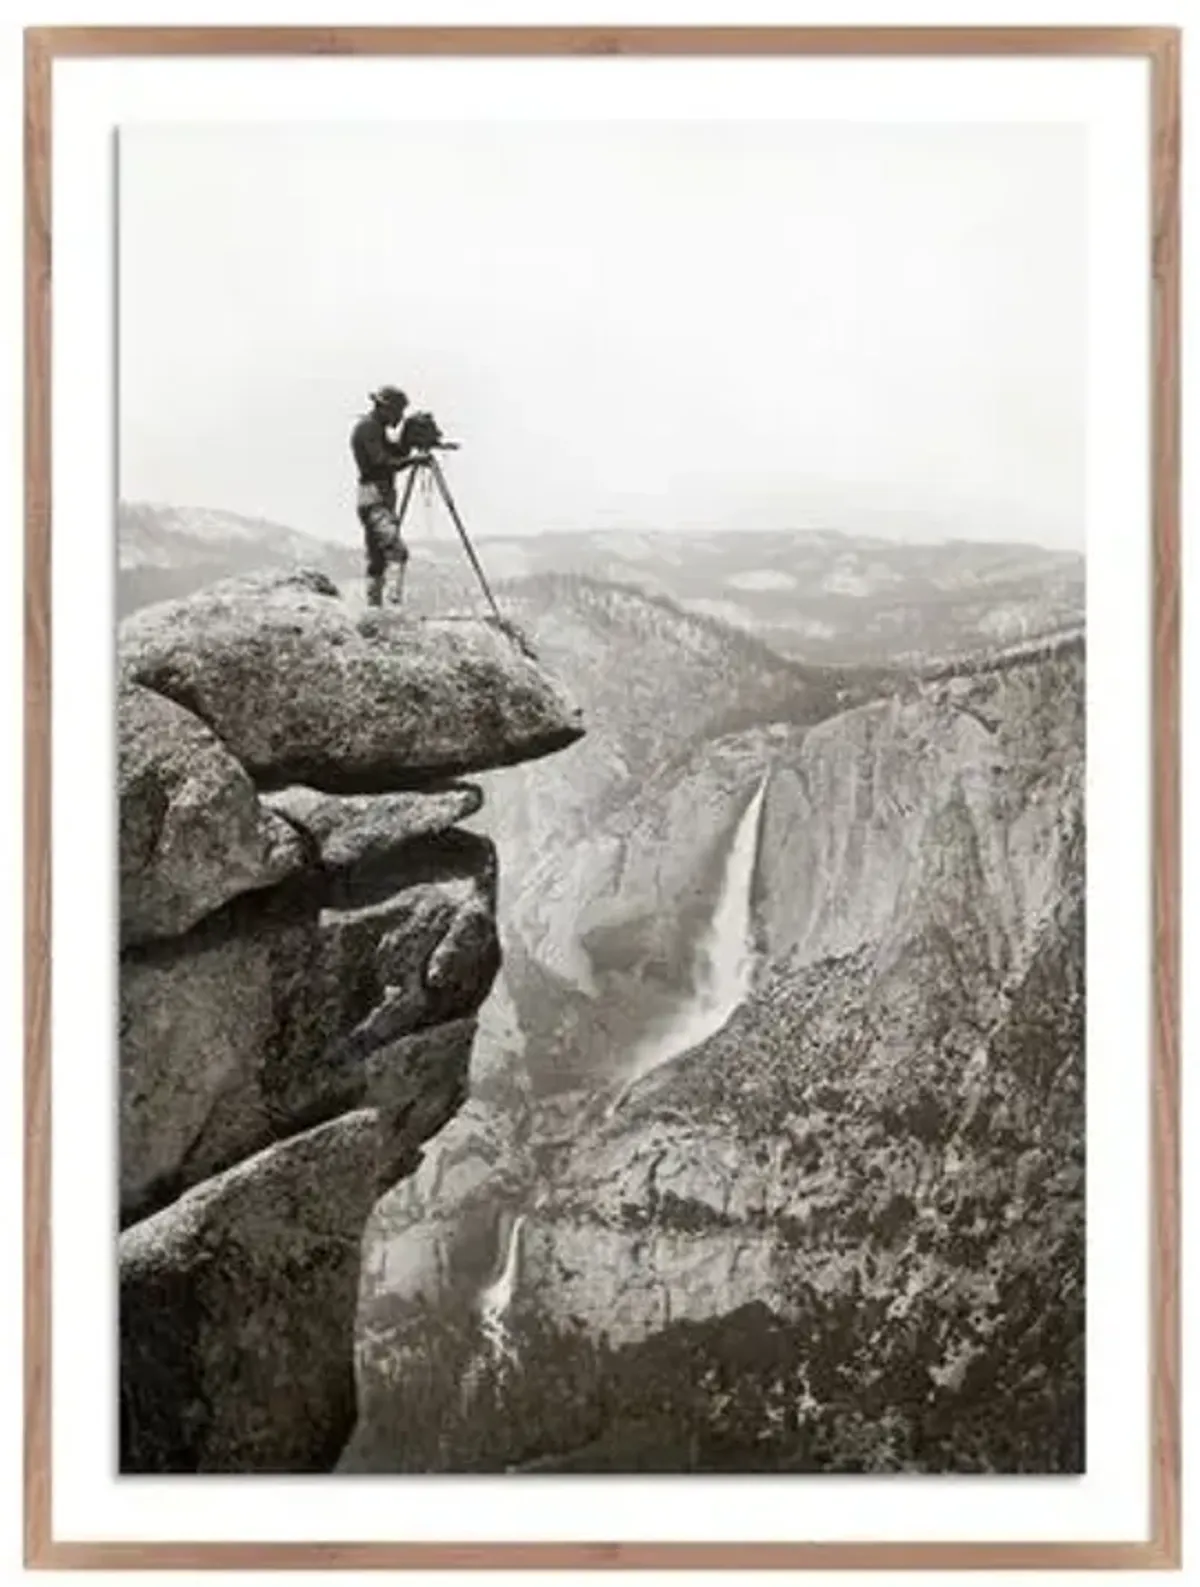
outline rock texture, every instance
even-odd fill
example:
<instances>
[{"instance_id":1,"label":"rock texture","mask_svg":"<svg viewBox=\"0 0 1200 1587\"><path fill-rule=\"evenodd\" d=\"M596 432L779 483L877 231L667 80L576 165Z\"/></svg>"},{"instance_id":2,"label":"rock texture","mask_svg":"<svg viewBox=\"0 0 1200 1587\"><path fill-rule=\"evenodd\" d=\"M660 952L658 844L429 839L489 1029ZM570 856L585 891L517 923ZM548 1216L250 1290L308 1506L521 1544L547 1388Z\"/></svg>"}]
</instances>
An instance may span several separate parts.
<instances>
[{"instance_id":1,"label":"rock texture","mask_svg":"<svg viewBox=\"0 0 1200 1587\"><path fill-rule=\"evenodd\" d=\"M543 1314L627 1348L672 1329L709 1329L689 1346L702 1356L718 1327L764 1343L763 1316L790 1330L790 1355L757 1385L762 1429L782 1460L843 1470L1081 1470L1083 1395L1083 656L1077 645L1056 656L931 685L910 701L884 701L820 724L778 758L770 775L754 896L762 962L757 989L721 1033L648 1078L609 1116L578 1132L525 1236L526 1281ZM771 1405L793 1421L769 1434Z\"/></svg>"},{"instance_id":2,"label":"rock texture","mask_svg":"<svg viewBox=\"0 0 1200 1587\"><path fill-rule=\"evenodd\" d=\"M275 1146L188 1192L166 1209L126 1231L120 1241L121 1465L125 1472L304 1472L330 1468L354 1423L353 1336L361 1231L378 1191L379 1125L375 1112L363 1109Z\"/></svg>"},{"instance_id":3,"label":"rock texture","mask_svg":"<svg viewBox=\"0 0 1200 1587\"><path fill-rule=\"evenodd\" d=\"M308 839L324 867L335 871L366 863L383 864L416 838L437 834L476 812L482 804L482 790L470 784L450 784L443 788L414 792L368 796L340 796L323 794L311 788L296 786L263 795L263 806L284 819Z\"/></svg>"},{"instance_id":4,"label":"rock texture","mask_svg":"<svg viewBox=\"0 0 1200 1587\"><path fill-rule=\"evenodd\" d=\"M273 962L282 949L279 935L232 934L212 940L206 932L158 945L151 951L127 951L122 958L119 989L120 1123L120 1203L123 1222L163 1204L186 1187L270 1140L269 1124L259 1108L248 1112L242 1099L251 1094L277 1028ZM298 952L299 932L289 934ZM221 1102L230 1102L223 1120Z\"/></svg>"},{"instance_id":5,"label":"rock texture","mask_svg":"<svg viewBox=\"0 0 1200 1587\"><path fill-rule=\"evenodd\" d=\"M512 1137L487 1108L439 1142L419 1176L377 1206L360 1371L372 1417L356 1437L359 1469L724 1470L1075 1472L1082 1469L1084 1386L1084 651L1077 636L897 680L887 695L810 725L791 720L716 731L655 762L621 801L593 803L594 827L517 876L507 895L506 971L531 1091ZM706 924L716 919L720 858L757 789L763 789L754 870L742 901L758 966L742 1005L718 1034L687 1041ZM497 1239L475 1232L484 1211L524 1213L515 1296L505 1321L520 1364L488 1370L477 1301L460 1295L464 1272L484 1286L498 1273ZM669 1060L630 1085L624 1067L649 1030ZM417 1393L390 1371L400 1345L431 1363ZM408 1313L427 1296L432 1324Z\"/></svg>"},{"instance_id":6,"label":"rock texture","mask_svg":"<svg viewBox=\"0 0 1200 1587\"><path fill-rule=\"evenodd\" d=\"M358 625L322 575L303 573L273 580L252 579L142 614L121 630L121 1286L121 1461L123 1471L298 1471L330 1469L354 1425L353 1342L362 1230L377 1197L420 1165L421 1145L450 1121L465 1102L477 1013L499 969L494 845L456 824L480 807L478 789L445 783L446 770L517 761L579 736L578 716L530 658L484 624L434 629L381 616ZM262 789L303 769L324 785Z\"/></svg>"},{"instance_id":7,"label":"rock texture","mask_svg":"<svg viewBox=\"0 0 1200 1587\"><path fill-rule=\"evenodd\" d=\"M246 891L270 887L303 866L304 850L295 830L260 803L252 779L211 730L184 709L136 684L121 688L118 705L119 834L121 943L125 945L178 935L230 899Z\"/></svg>"},{"instance_id":8,"label":"rock texture","mask_svg":"<svg viewBox=\"0 0 1200 1587\"><path fill-rule=\"evenodd\" d=\"M565 747L583 735L579 713L548 675L500 628L478 620L415 620L388 609L354 612L324 575L313 572L233 580L190 598L143 609L124 622L121 649L123 675L182 705L211 727L261 786L300 783L335 793L391 791L467 772L534 759Z\"/></svg>"},{"instance_id":9,"label":"rock texture","mask_svg":"<svg viewBox=\"0 0 1200 1587\"><path fill-rule=\"evenodd\" d=\"M274 1139L358 1103L368 1063L403 1036L473 1013L486 995L500 961L494 922L494 852L486 840L459 832L438 842L415 840L399 865L342 878L316 872L283 891L213 916L185 936L125 951L120 986L122 1215L137 1216Z\"/></svg>"},{"instance_id":10,"label":"rock texture","mask_svg":"<svg viewBox=\"0 0 1200 1587\"><path fill-rule=\"evenodd\" d=\"M519 1139L528 1126L532 1098L520 1065L522 1039L502 981L482 1009L470 1067L468 1100L450 1123L426 1146L418 1170L394 1186L375 1208L364 1242L364 1322L370 1327L370 1297L381 1290L403 1305L439 1302L454 1290L470 1295L494 1259L497 1212L520 1196L524 1187L519 1173L514 1171Z\"/></svg>"}]
</instances>

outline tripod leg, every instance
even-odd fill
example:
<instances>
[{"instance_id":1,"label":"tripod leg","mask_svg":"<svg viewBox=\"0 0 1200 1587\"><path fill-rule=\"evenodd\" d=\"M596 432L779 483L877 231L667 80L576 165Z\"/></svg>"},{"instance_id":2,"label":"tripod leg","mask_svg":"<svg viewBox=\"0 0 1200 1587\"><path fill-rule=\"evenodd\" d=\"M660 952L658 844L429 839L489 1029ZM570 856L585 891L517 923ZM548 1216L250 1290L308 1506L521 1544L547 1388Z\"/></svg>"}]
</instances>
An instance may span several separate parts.
<instances>
[{"instance_id":1,"label":"tripod leg","mask_svg":"<svg viewBox=\"0 0 1200 1587\"><path fill-rule=\"evenodd\" d=\"M450 492L444 474L436 457L430 456L429 465L444 503L454 523L478 579L497 621L503 624L503 619Z\"/></svg>"},{"instance_id":2,"label":"tripod leg","mask_svg":"<svg viewBox=\"0 0 1200 1587\"><path fill-rule=\"evenodd\" d=\"M394 550L404 549L401 534L405 518L413 495L417 476L424 464L416 463L407 470L405 482L399 506L395 516L395 539ZM394 559L398 565L398 571L394 577L390 603L399 605L402 601L407 559L407 553L401 558Z\"/></svg>"},{"instance_id":3,"label":"tripod leg","mask_svg":"<svg viewBox=\"0 0 1200 1587\"><path fill-rule=\"evenodd\" d=\"M413 493L417 475L423 465L415 464L407 470L405 482L398 510L396 514L396 531L399 536Z\"/></svg>"}]
</instances>

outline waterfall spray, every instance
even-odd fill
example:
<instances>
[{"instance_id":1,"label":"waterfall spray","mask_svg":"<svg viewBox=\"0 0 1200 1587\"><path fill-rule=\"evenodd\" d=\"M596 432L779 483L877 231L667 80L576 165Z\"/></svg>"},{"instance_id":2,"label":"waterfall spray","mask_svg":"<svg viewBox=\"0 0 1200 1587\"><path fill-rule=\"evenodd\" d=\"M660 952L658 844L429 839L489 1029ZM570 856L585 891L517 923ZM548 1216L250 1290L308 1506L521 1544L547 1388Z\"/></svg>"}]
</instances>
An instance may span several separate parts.
<instances>
[{"instance_id":1,"label":"waterfall spray","mask_svg":"<svg viewBox=\"0 0 1200 1587\"><path fill-rule=\"evenodd\" d=\"M510 1227L503 1265L498 1276L483 1292L480 1299L480 1323L482 1332L493 1359L501 1363L515 1360L515 1347L508 1324L508 1318L519 1273L521 1232L525 1221L525 1213L515 1217Z\"/></svg>"},{"instance_id":2,"label":"waterfall spray","mask_svg":"<svg viewBox=\"0 0 1200 1587\"><path fill-rule=\"evenodd\" d=\"M767 781L764 777L739 820L722 870L714 912L695 949L693 965L694 990L667 1028L635 1049L626 1079L606 1112L612 1116L635 1084L655 1069L706 1040L722 1028L750 991L756 963L751 897ZM519 1213L510 1224L500 1271L479 1296L479 1318L484 1347L464 1376L462 1391L469 1398L484 1372L509 1372L519 1361L509 1318L520 1273L522 1234L527 1214Z\"/></svg>"},{"instance_id":3,"label":"waterfall spray","mask_svg":"<svg viewBox=\"0 0 1200 1587\"><path fill-rule=\"evenodd\" d=\"M607 1112L611 1118L635 1084L666 1062L698 1045L721 1030L749 992L756 963L751 893L757 857L759 832L767 782L765 777L740 818L725 864L714 914L697 946L694 963L695 991L672 1024L635 1050L628 1075Z\"/></svg>"}]
</instances>

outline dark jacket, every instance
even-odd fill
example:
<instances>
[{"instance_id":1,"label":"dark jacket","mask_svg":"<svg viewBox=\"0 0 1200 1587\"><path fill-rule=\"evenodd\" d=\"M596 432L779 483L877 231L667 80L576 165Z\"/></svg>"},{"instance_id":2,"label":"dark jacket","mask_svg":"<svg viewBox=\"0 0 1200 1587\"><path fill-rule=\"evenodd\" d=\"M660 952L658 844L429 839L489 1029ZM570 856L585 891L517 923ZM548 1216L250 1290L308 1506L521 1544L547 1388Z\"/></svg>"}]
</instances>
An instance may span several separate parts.
<instances>
[{"instance_id":1,"label":"dark jacket","mask_svg":"<svg viewBox=\"0 0 1200 1587\"><path fill-rule=\"evenodd\" d=\"M387 438L384 420L379 414L372 412L360 418L355 425L351 435L351 447L357 468L360 484L375 483L386 495L394 492L394 475L407 459L407 451Z\"/></svg>"}]
</instances>

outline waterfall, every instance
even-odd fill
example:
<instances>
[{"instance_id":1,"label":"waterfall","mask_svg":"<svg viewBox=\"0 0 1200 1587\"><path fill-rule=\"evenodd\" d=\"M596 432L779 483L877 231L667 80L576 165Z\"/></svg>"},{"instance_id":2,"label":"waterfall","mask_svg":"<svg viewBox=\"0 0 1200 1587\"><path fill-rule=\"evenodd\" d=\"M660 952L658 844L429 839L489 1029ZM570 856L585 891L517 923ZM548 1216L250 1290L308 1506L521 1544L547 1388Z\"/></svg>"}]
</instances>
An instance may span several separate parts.
<instances>
[{"instance_id":1,"label":"waterfall","mask_svg":"<svg viewBox=\"0 0 1200 1587\"><path fill-rule=\"evenodd\" d=\"M722 1029L750 989L755 967L751 891L757 854L760 819L766 791L765 777L739 821L724 867L716 907L694 955L694 991L668 1025L635 1049L627 1076L607 1112L614 1115L634 1085L665 1062L697 1046Z\"/></svg>"},{"instance_id":2,"label":"waterfall","mask_svg":"<svg viewBox=\"0 0 1200 1587\"><path fill-rule=\"evenodd\" d=\"M623 1084L606 1111L612 1116L635 1084L658 1067L703 1042L722 1028L750 990L755 967L751 894L757 856L760 823L767 785L765 776L739 820L722 870L714 913L693 952L693 989L667 1026L635 1048ZM517 1363L518 1351L508 1320L520 1270L521 1236L527 1214L521 1213L512 1220L500 1273L479 1295L479 1315L485 1349L473 1360L463 1379L462 1392L468 1398L486 1370L505 1372Z\"/></svg>"},{"instance_id":3,"label":"waterfall","mask_svg":"<svg viewBox=\"0 0 1200 1587\"><path fill-rule=\"evenodd\" d=\"M482 1293L480 1300L480 1323L482 1332L493 1359L498 1362L511 1362L516 1355L507 1320L517 1280L520 1257L520 1235L526 1216L522 1213L514 1218L510 1230L503 1265L498 1276Z\"/></svg>"}]
</instances>

